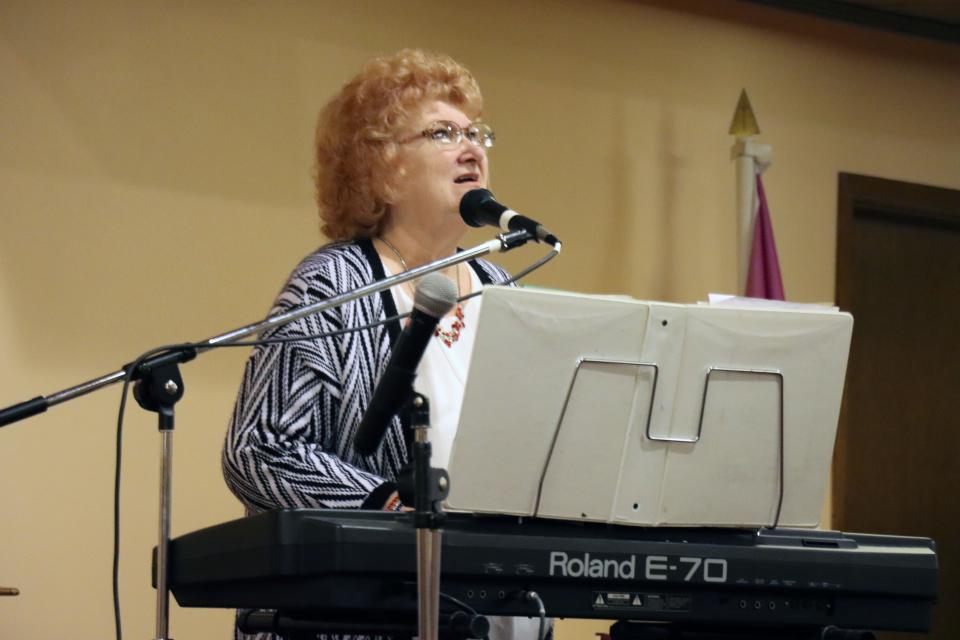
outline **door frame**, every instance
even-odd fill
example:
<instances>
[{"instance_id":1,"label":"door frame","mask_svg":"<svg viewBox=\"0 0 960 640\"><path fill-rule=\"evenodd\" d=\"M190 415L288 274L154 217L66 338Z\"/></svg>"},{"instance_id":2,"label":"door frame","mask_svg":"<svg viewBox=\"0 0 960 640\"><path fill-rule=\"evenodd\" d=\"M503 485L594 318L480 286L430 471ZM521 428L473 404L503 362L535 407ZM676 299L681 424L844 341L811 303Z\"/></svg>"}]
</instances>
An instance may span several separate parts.
<instances>
[{"instance_id":1,"label":"door frame","mask_svg":"<svg viewBox=\"0 0 960 640\"><path fill-rule=\"evenodd\" d=\"M838 176L838 208L835 287L835 303L841 310L848 311L852 308L854 290L853 273L853 261L855 245L855 218L862 217L929 227L960 230L960 191L937 187L888 179L841 172ZM831 514L831 526L839 530L845 526L842 507L845 503L847 484L845 461L847 441L846 400L841 408L833 460Z\"/></svg>"}]
</instances>

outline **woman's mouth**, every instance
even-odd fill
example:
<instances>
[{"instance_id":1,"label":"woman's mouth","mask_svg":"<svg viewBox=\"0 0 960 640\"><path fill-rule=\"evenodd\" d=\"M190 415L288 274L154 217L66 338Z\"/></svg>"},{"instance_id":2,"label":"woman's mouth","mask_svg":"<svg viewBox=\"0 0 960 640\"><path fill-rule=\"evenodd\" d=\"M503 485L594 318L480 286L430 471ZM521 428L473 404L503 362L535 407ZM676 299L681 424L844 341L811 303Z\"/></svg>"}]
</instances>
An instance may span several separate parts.
<instances>
[{"instance_id":1,"label":"woman's mouth","mask_svg":"<svg viewBox=\"0 0 960 640\"><path fill-rule=\"evenodd\" d=\"M470 173L468 174L464 174L454 179L455 184L474 184L478 183L479 179L479 175L474 173Z\"/></svg>"}]
</instances>

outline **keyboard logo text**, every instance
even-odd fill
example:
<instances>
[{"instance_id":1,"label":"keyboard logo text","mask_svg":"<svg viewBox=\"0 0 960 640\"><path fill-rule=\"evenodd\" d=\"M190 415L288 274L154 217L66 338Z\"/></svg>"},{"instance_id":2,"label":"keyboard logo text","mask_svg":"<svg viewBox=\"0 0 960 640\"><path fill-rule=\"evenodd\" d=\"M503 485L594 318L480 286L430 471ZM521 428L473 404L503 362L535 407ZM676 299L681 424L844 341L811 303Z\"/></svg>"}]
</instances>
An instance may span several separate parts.
<instances>
[{"instance_id":1,"label":"keyboard logo text","mask_svg":"<svg viewBox=\"0 0 960 640\"><path fill-rule=\"evenodd\" d=\"M595 578L636 579L636 556L632 555L622 560L606 558L596 558L587 553L572 556L564 552L554 551L550 553L549 576L555 576L576 578L585 577Z\"/></svg>"}]
</instances>

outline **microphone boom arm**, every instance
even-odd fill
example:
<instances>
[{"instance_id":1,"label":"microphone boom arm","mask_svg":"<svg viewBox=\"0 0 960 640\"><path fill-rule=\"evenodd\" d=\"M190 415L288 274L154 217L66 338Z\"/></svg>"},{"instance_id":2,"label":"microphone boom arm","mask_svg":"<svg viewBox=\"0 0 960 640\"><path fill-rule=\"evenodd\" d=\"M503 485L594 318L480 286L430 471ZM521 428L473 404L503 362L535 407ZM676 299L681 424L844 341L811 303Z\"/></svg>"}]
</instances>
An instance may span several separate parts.
<instances>
[{"instance_id":1,"label":"microphone boom arm","mask_svg":"<svg viewBox=\"0 0 960 640\"><path fill-rule=\"evenodd\" d=\"M495 252L504 252L521 245L532 238L525 230L500 234L494 239L448 257L437 260L341 294L292 311L268 317L261 321L215 336L194 344L178 356L166 352L145 360L133 375L133 380L139 380L142 376L141 369L153 366L155 359L175 359L180 362L188 361L197 354L288 323L306 316L322 312L329 309L459 263ZM128 373L129 364L118 370L46 396L41 396L0 409L0 427L7 425L44 412L50 407L76 398L125 379Z\"/></svg>"}]
</instances>

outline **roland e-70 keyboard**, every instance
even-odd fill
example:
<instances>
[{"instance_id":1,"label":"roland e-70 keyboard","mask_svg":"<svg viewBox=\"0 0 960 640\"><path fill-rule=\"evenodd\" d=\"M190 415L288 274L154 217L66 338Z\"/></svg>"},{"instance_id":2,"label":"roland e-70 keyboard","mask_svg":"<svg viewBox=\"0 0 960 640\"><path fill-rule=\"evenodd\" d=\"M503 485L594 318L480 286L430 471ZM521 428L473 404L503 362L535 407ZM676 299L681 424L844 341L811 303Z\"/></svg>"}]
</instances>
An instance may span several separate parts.
<instances>
[{"instance_id":1,"label":"roland e-70 keyboard","mask_svg":"<svg viewBox=\"0 0 960 640\"><path fill-rule=\"evenodd\" d=\"M537 591L549 616L653 621L685 626L808 629L832 626L850 629L925 631L930 629L938 572L935 545L931 539L802 530L761 530L645 528L458 514L450 514L443 530L441 591L485 615L535 615L523 592ZM412 515L382 512L323 510L294 510L263 513L183 535L171 542L169 583L180 606L275 609L299 618L386 621L415 611L415 548Z\"/></svg>"}]
</instances>

